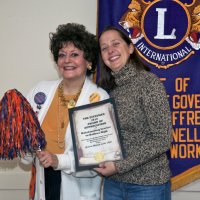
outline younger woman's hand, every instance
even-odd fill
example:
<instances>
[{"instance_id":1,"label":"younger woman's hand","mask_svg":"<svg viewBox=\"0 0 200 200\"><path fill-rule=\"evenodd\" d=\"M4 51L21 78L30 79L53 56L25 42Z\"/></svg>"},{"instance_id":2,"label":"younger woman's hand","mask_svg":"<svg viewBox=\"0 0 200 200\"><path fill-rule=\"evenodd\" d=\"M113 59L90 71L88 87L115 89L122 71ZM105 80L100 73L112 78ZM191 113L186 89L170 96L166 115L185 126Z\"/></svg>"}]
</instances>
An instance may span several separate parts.
<instances>
[{"instance_id":1,"label":"younger woman's hand","mask_svg":"<svg viewBox=\"0 0 200 200\"><path fill-rule=\"evenodd\" d=\"M93 169L100 174L107 177L108 176L110 176L117 173L117 168L116 170L115 162L109 161L107 162L102 163L98 166L100 167L98 168Z\"/></svg>"}]
</instances>

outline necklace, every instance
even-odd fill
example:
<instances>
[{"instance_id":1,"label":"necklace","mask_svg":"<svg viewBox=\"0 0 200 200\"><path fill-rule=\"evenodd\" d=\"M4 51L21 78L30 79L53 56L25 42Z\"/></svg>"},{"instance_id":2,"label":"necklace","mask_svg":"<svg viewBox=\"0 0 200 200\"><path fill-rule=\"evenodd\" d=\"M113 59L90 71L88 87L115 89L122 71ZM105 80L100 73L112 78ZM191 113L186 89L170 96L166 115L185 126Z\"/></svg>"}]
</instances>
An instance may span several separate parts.
<instances>
[{"instance_id":1,"label":"necklace","mask_svg":"<svg viewBox=\"0 0 200 200\"><path fill-rule=\"evenodd\" d=\"M73 95L71 95L70 98L66 98L64 95L64 84L62 80L58 88L58 126L57 143L59 148L63 149L65 146L65 140L64 138L62 142L61 139L61 134L64 132L66 132L66 128L67 122L66 116L68 115L68 110L69 109L75 107L76 103L81 92L82 87L80 90L77 94ZM62 115L61 117L61 113L64 111L64 116ZM68 108L63 110L63 107ZM72 97L73 96L73 99Z\"/></svg>"},{"instance_id":2,"label":"necklace","mask_svg":"<svg viewBox=\"0 0 200 200\"><path fill-rule=\"evenodd\" d=\"M67 119L67 109L66 111L65 109L64 115L61 116L61 112L63 114L63 109L62 111L61 102L59 98L58 99L58 123L57 138L57 144L59 148L63 149L65 146L65 139L64 139L65 137L64 136L62 138L62 142L61 139L61 135L63 135L65 134L63 133L67 131L66 130L65 126L67 122L66 117Z\"/></svg>"},{"instance_id":3,"label":"necklace","mask_svg":"<svg viewBox=\"0 0 200 200\"><path fill-rule=\"evenodd\" d=\"M68 108L72 108L75 107L76 103L81 92L82 88L81 88L77 94L75 94L73 98L69 99L67 99L64 95L64 85L63 80L59 85L58 89L58 93L59 101L61 101L61 105Z\"/></svg>"}]
</instances>

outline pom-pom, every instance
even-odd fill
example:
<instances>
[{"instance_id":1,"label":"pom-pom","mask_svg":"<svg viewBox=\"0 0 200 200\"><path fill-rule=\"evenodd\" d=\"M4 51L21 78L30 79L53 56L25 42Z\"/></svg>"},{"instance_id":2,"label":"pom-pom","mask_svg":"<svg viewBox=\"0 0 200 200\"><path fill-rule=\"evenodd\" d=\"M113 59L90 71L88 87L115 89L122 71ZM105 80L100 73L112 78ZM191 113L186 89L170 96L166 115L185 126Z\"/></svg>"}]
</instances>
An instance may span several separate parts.
<instances>
[{"instance_id":1,"label":"pom-pom","mask_svg":"<svg viewBox=\"0 0 200 200\"><path fill-rule=\"evenodd\" d=\"M44 148L46 144L45 135L41 128L36 114L27 100L20 92L15 89L13 89L6 92L0 102L0 159L13 159L19 156L21 152L28 153L33 153L36 151Z\"/></svg>"}]
</instances>

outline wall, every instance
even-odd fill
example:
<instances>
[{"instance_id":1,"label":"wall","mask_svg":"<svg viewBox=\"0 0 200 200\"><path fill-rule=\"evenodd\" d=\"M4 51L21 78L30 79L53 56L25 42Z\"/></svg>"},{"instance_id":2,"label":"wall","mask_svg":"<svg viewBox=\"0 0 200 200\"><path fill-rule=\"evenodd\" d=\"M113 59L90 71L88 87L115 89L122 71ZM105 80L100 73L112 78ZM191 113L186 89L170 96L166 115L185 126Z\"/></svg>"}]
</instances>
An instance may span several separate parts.
<instances>
[{"instance_id":1,"label":"wall","mask_svg":"<svg viewBox=\"0 0 200 200\"><path fill-rule=\"evenodd\" d=\"M43 0L0 0L0 72L0 99L8 89L16 88L25 95L34 84L41 80L48 80L57 78L56 66L53 62L49 49L49 32L54 32L58 25L69 22L74 22L83 23L91 32L96 33L97 0ZM12 161L0 161L0 200L28 200L28 186L30 175L30 166L24 166L18 162L18 160ZM198 181L173 193L173 200L199 200L200 196L200 183Z\"/></svg>"},{"instance_id":2,"label":"wall","mask_svg":"<svg viewBox=\"0 0 200 200\"><path fill-rule=\"evenodd\" d=\"M52 79L57 77L55 66L52 60L49 49L49 32L54 32L58 25L69 22L74 22L83 23L88 29L90 31L94 33L96 32L96 22L97 4L95 0L61 0L57 1L53 0L10 0L0 0L0 45L1 43L0 52L1 57L0 62L1 69L0 78L0 97L7 90L15 87L24 94L37 82L44 79Z\"/></svg>"},{"instance_id":3,"label":"wall","mask_svg":"<svg viewBox=\"0 0 200 200\"><path fill-rule=\"evenodd\" d=\"M29 89L40 80L50 80L58 77L55 64L52 59L49 49L49 32L54 32L59 24L63 24L69 22L76 22L84 24L91 32L96 33L96 26L97 4L96 0L24 0L0 0L0 81L0 99L8 89L17 88L22 94L26 95ZM28 187L30 176L30 166L24 166L20 164L17 159L13 161L0 161L0 200L28 200Z\"/></svg>"}]
</instances>

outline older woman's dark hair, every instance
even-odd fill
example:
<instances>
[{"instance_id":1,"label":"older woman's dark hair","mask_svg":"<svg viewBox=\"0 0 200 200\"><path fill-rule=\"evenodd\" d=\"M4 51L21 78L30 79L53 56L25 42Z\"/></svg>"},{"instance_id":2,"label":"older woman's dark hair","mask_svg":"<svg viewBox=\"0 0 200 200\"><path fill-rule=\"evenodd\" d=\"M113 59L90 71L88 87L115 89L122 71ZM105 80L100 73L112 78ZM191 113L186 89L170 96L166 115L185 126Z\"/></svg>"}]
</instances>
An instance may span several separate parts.
<instances>
[{"instance_id":1,"label":"older woman's dark hair","mask_svg":"<svg viewBox=\"0 0 200 200\"><path fill-rule=\"evenodd\" d=\"M100 55L99 61L100 71L100 76L98 81L98 85L107 90L108 91L109 91L115 88L116 86L114 78L112 75L111 70L108 66L107 68ZM136 52L135 50L130 56L127 64L131 63L135 66L137 70L143 70L150 71L150 68L142 63L142 62ZM99 40L101 36L101 35L106 32L112 30L117 31L121 38L129 45L132 43L131 39L121 30L113 26L109 26L105 28L99 36Z\"/></svg>"},{"instance_id":2,"label":"older woman's dark hair","mask_svg":"<svg viewBox=\"0 0 200 200\"><path fill-rule=\"evenodd\" d=\"M66 23L68 24L59 25L55 33L51 33L49 34L50 42L50 48L51 52L53 55L54 60L57 64L58 58L59 50L67 45L72 43L77 48L83 51L84 53L84 58L88 61L92 63L92 68L91 70L87 70L87 74L88 76L92 73L94 73L97 65L98 59L98 44L96 36L93 34L88 32L84 26L80 24L74 23Z\"/></svg>"}]
</instances>

